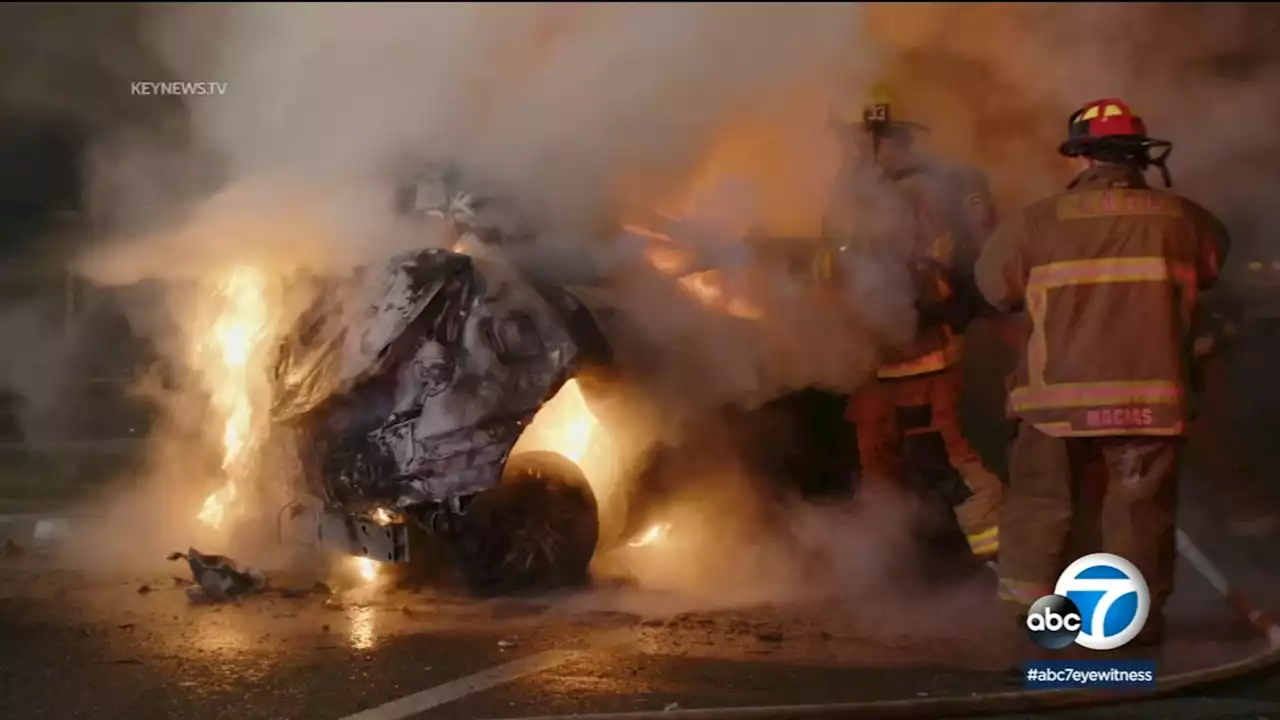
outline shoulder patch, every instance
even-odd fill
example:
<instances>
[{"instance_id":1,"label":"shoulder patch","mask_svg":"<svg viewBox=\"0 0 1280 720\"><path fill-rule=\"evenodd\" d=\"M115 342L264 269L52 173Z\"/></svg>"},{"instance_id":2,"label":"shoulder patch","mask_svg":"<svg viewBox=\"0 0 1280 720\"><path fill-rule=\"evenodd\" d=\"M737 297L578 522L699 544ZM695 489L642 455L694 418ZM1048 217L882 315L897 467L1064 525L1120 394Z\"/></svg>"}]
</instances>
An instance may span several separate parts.
<instances>
[{"instance_id":1,"label":"shoulder patch","mask_svg":"<svg viewBox=\"0 0 1280 720\"><path fill-rule=\"evenodd\" d=\"M1109 188L1105 189L1068 193L1061 196L1056 201L1056 215L1058 219L1066 220L1113 216L1179 217L1184 213L1181 200L1176 196L1148 189Z\"/></svg>"}]
</instances>

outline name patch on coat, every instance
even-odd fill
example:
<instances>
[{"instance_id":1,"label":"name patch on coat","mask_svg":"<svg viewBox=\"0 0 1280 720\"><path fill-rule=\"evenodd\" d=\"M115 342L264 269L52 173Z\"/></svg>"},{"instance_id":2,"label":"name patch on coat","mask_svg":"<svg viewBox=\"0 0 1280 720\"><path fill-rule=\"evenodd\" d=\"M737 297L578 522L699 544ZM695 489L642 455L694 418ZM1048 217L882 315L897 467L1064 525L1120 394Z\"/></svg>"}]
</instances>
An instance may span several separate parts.
<instances>
[{"instance_id":1,"label":"name patch on coat","mask_svg":"<svg viewBox=\"0 0 1280 720\"><path fill-rule=\"evenodd\" d=\"M1113 216L1144 216L1179 217L1183 214L1181 202L1174 196L1146 189L1113 188L1065 194L1058 199L1056 207L1057 218L1065 220Z\"/></svg>"},{"instance_id":2,"label":"name patch on coat","mask_svg":"<svg viewBox=\"0 0 1280 720\"><path fill-rule=\"evenodd\" d=\"M1150 427L1154 422L1154 413L1151 407L1118 407L1093 410L1086 411L1086 425L1092 429Z\"/></svg>"}]
</instances>

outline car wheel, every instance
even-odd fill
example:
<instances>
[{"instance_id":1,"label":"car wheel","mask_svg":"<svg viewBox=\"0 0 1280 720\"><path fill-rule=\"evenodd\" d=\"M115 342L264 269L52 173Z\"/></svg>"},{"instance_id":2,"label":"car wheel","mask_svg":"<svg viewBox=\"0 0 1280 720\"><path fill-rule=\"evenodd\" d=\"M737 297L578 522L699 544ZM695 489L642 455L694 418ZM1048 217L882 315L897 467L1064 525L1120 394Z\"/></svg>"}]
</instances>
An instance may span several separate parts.
<instances>
[{"instance_id":1,"label":"car wheel","mask_svg":"<svg viewBox=\"0 0 1280 720\"><path fill-rule=\"evenodd\" d=\"M493 595L546 590L584 582L599 538L598 504L582 471L567 458L551 452L529 452L513 457L508 463L499 486L474 496L448 549L454 565L465 584L478 595Z\"/></svg>"}]
</instances>

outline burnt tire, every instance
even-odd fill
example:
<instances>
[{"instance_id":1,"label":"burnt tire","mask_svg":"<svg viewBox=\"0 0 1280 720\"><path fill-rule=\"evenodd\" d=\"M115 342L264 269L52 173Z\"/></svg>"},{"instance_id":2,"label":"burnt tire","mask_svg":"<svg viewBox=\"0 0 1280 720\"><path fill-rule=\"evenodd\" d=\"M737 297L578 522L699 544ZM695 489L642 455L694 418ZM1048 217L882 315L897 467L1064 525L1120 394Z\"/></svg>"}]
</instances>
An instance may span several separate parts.
<instances>
[{"instance_id":1,"label":"burnt tire","mask_svg":"<svg viewBox=\"0 0 1280 720\"><path fill-rule=\"evenodd\" d=\"M582 471L567 458L551 452L529 452L511 458L499 486L474 496L448 549L459 578L473 594L487 596L544 591L584 583L588 577L588 568L599 539L598 503Z\"/></svg>"}]
</instances>

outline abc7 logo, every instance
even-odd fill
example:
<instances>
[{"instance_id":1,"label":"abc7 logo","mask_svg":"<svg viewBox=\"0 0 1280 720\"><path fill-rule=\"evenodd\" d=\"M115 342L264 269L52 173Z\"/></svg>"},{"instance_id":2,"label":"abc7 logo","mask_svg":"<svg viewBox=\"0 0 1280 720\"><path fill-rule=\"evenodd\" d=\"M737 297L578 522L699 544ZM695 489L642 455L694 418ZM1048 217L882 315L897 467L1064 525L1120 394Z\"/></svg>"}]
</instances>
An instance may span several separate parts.
<instances>
[{"instance_id":1,"label":"abc7 logo","mask_svg":"<svg viewBox=\"0 0 1280 720\"><path fill-rule=\"evenodd\" d=\"M1062 649L1074 643L1091 650L1112 650L1128 644L1145 626L1149 607L1149 590L1139 570L1127 560L1111 554L1097 553L1076 560L1060 575L1054 594L1041 597L1031 606L1026 619L1026 627L1033 642L1045 649ZM1085 608L1084 614L1071 595L1078 595Z\"/></svg>"},{"instance_id":2,"label":"abc7 logo","mask_svg":"<svg viewBox=\"0 0 1280 720\"><path fill-rule=\"evenodd\" d=\"M1032 605L1026 619L1026 626L1031 639L1042 648L1055 650L1066 648L1075 642L1082 628L1082 619L1076 604L1069 598L1059 595L1048 595L1040 598Z\"/></svg>"}]
</instances>

